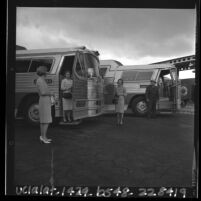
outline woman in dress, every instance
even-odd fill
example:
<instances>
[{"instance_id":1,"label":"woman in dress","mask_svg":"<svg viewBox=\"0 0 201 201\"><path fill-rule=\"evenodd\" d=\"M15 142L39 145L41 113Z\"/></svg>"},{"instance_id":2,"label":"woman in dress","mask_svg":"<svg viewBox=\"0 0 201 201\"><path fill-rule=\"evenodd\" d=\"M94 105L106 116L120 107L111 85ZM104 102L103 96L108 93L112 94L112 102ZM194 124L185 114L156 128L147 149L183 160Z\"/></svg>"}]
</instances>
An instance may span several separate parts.
<instances>
[{"instance_id":1,"label":"woman in dress","mask_svg":"<svg viewBox=\"0 0 201 201\"><path fill-rule=\"evenodd\" d=\"M69 121L67 122L72 122L72 98L67 98L69 99L63 98L62 97L63 107L63 121L65 122ZM71 93L72 91L73 79L72 81L70 73L71 72L67 71L65 72L65 76L61 83L61 89L63 93Z\"/></svg>"},{"instance_id":2,"label":"woman in dress","mask_svg":"<svg viewBox=\"0 0 201 201\"><path fill-rule=\"evenodd\" d=\"M124 108L125 100L126 95L127 95L125 87L123 85L123 80L121 79L119 79L117 83L117 87L116 89L115 96L117 97L117 101L115 105L115 107L117 115L117 125L122 125L123 123Z\"/></svg>"},{"instance_id":3,"label":"woman in dress","mask_svg":"<svg viewBox=\"0 0 201 201\"><path fill-rule=\"evenodd\" d=\"M41 135L40 137L40 141L47 144L47 143L51 143L51 139L48 139L46 135L47 134L47 130L49 125L52 121L51 108L51 96L53 96L55 95L51 92L50 91L47 84L45 80L47 69L45 66L41 66L37 68L37 74L39 77L36 82L36 86L38 90L39 98L39 111L40 127Z\"/></svg>"}]
</instances>

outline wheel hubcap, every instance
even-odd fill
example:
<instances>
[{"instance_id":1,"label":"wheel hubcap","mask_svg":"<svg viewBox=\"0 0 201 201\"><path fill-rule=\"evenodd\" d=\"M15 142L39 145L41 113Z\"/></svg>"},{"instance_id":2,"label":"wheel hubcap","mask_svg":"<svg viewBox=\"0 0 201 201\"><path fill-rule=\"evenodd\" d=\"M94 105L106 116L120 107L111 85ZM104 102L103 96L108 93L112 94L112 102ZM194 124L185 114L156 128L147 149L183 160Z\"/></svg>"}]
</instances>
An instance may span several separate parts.
<instances>
[{"instance_id":1,"label":"wheel hubcap","mask_svg":"<svg viewBox=\"0 0 201 201\"><path fill-rule=\"evenodd\" d=\"M28 111L28 115L30 120L36 122L40 121L39 120L39 111L38 104L35 104L31 105Z\"/></svg>"},{"instance_id":2,"label":"wheel hubcap","mask_svg":"<svg viewBox=\"0 0 201 201\"><path fill-rule=\"evenodd\" d=\"M145 101L142 101L138 102L138 103L136 107L137 111L141 113L145 113L147 110L147 105Z\"/></svg>"}]
</instances>

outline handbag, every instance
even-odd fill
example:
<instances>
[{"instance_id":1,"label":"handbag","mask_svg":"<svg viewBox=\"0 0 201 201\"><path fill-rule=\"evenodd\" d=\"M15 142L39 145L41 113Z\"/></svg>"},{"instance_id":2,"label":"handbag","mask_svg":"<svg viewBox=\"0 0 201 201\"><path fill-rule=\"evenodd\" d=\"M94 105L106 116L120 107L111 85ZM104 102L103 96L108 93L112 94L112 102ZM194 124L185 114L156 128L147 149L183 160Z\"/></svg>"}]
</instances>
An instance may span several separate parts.
<instances>
[{"instance_id":1,"label":"handbag","mask_svg":"<svg viewBox=\"0 0 201 201\"><path fill-rule=\"evenodd\" d=\"M117 103L118 105L118 97L119 96L115 95L112 101L112 103L116 105Z\"/></svg>"},{"instance_id":2,"label":"handbag","mask_svg":"<svg viewBox=\"0 0 201 201\"><path fill-rule=\"evenodd\" d=\"M56 104L56 102L54 96L52 96L50 97L51 103L52 106Z\"/></svg>"},{"instance_id":3,"label":"handbag","mask_svg":"<svg viewBox=\"0 0 201 201\"><path fill-rule=\"evenodd\" d=\"M61 96L65 99L71 99L72 97L72 93L68 92L63 92L63 96Z\"/></svg>"}]
</instances>

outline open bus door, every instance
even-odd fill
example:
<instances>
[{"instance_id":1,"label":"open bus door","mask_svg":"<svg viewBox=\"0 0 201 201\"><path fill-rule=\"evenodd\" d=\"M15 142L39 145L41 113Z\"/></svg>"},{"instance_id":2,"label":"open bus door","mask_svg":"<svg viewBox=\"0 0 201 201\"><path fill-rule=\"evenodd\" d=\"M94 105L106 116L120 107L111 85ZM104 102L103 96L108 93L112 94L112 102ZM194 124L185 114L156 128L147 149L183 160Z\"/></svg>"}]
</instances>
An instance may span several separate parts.
<instances>
[{"instance_id":1,"label":"open bus door","mask_svg":"<svg viewBox=\"0 0 201 201\"><path fill-rule=\"evenodd\" d=\"M73 67L73 87L72 91L73 109L73 119L76 120L88 117L88 106L87 87L87 71L86 67L84 63L84 56L82 53L78 52L76 54L75 61Z\"/></svg>"},{"instance_id":2,"label":"open bus door","mask_svg":"<svg viewBox=\"0 0 201 201\"><path fill-rule=\"evenodd\" d=\"M177 69L175 68L176 69L171 69L170 72L171 73L172 85L170 89L170 96L173 102L173 111L176 112L177 108L177 106L178 102L177 102L179 97L178 96L178 82Z\"/></svg>"},{"instance_id":3,"label":"open bus door","mask_svg":"<svg viewBox=\"0 0 201 201\"><path fill-rule=\"evenodd\" d=\"M174 111L176 110L177 102L177 80L176 69L162 69L160 73L159 80L159 96L158 109L161 111Z\"/></svg>"},{"instance_id":4,"label":"open bus door","mask_svg":"<svg viewBox=\"0 0 201 201\"><path fill-rule=\"evenodd\" d=\"M114 73L109 76L111 77L105 76L104 79L104 85L103 94L104 98L103 96L104 102L104 112L110 112L115 110L115 106L113 102L113 100L115 93L115 78L116 70Z\"/></svg>"}]
</instances>

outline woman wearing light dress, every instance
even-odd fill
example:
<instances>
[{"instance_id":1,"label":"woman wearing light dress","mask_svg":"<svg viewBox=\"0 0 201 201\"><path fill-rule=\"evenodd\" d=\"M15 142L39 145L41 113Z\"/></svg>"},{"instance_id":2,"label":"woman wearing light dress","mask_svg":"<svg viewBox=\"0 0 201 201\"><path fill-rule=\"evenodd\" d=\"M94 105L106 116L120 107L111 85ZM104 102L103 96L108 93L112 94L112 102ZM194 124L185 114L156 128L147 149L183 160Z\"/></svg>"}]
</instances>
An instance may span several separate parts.
<instances>
[{"instance_id":1,"label":"woman wearing light dress","mask_svg":"<svg viewBox=\"0 0 201 201\"><path fill-rule=\"evenodd\" d=\"M72 122L72 109L73 107L72 102L72 98L66 99L67 98L62 98L63 108L63 121L66 122ZM63 93L71 93L72 91L73 79L72 81L70 73L71 72L67 71L65 73L65 78L62 80L61 85L61 89Z\"/></svg>"},{"instance_id":2,"label":"woman wearing light dress","mask_svg":"<svg viewBox=\"0 0 201 201\"><path fill-rule=\"evenodd\" d=\"M115 109L117 114L117 125L122 125L123 123L124 110L125 100L126 95L127 95L125 87L123 85L123 80L121 79L120 78L117 82L117 86L115 94L116 98L117 96L117 101L115 105Z\"/></svg>"},{"instance_id":3,"label":"woman wearing light dress","mask_svg":"<svg viewBox=\"0 0 201 201\"><path fill-rule=\"evenodd\" d=\"M37 68L37 74L39 77L36 82L36 86L38 91L39 97L39 110L40 128L41 133L40 140L41 142L46 143L46 144L51 143L51 139L48 139L46 135L47 134L47 130L49 125L52 121L51 108L51 96L55 96L54 95L49 89L47 84L45 80L47 69L45 66L41 66Z\"/></svg>"}]
</instances>

